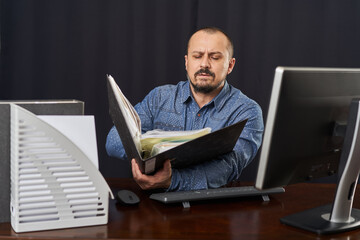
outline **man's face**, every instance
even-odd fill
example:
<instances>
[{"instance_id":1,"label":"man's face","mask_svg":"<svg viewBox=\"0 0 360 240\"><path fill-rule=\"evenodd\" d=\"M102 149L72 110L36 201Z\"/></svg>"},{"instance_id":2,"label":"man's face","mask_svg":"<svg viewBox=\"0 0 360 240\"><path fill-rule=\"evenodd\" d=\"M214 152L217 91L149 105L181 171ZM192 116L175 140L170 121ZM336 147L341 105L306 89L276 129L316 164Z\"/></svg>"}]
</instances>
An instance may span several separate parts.
<instances>
[{"instance_id":1,"label":"man's face","mask_svg":"<svg viewBox=\"0 0 360 240\"><path fill-rule=\"evenodd\" d=\"M229 43L225 35L220 32L210 33L203 31L199 31L192 36L189 42L188 53L185 57L185 64L189 80L190 80L192 88L195 92L208 93L215 91L217 89L221 90L224 85L226 76L231 72L235 63L235 58L230 58L230 54L228 48Z\"/></svg>"}]
</instances>

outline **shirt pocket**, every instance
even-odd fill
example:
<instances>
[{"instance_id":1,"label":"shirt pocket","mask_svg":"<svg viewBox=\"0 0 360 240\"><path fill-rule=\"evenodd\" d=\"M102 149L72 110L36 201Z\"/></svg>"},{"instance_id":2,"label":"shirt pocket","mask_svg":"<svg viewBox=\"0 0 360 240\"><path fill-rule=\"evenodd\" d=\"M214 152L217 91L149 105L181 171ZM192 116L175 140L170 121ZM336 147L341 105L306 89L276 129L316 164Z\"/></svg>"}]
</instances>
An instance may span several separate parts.
<instances>
[{"instance_id":1,"label":"shirt pocket","mask_svg":"<svg viewBox=\"0 0 360 240\"><path fill-rule=\"evenodd\" d=\"M167 131L179 131L184 130L184 122L182 114L174 112L168 111L161 111L156 118L155 120L154 118L154 129L161 129Z\"/></svg>"}]
</instances>

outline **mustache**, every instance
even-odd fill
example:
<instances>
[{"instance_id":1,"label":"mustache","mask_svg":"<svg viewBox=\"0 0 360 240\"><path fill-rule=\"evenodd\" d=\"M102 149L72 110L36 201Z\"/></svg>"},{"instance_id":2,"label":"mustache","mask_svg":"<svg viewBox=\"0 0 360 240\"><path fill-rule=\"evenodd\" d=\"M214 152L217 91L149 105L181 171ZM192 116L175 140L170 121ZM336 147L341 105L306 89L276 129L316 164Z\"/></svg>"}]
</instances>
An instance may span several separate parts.
<instances>
[{"instance_id":1,"label":"mustache","mask_svg":"<svg viewBox=\"0 0 360 240\"><path fill-rule=\"evenodd\" d=\"M195 73L194 75L195 77L200 74L204 74L204 73L209 75L213 77L216 75L207 68L204 69L201 69L196 72Z\"/></svg>"}]
</instances>

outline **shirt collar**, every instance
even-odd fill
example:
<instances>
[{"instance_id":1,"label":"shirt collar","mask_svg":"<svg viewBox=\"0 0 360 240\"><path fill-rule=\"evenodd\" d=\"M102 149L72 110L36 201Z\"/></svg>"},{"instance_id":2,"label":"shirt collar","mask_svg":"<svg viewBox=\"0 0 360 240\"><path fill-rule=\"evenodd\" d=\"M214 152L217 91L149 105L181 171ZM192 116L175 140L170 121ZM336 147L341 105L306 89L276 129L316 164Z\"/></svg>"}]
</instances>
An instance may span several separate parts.
<instances>
[{"instance_id":1,"label":"shirt collar","mask_svg":"<svg viewBox=\"0 0 360 240\"><path fill-rule=\"evenodd\" d=\"M189 80L185 82L187 83L183 85L182 92L182 103L184 103L191 99L192 99L190 88L190 85Z\"/></svg>"},{"instance_id":2,"label":"shirt collar","mask_svg":"<svg viewBox=\"0 0 360 240\"><path fill-rule=\"evenodd\" d=\"M224 104L226 100L226 96L230 93L230 87L226 80L225 81L224 86L223 88L217 96L215 97L207 104L206 105L212 104L213 103L218 111L219 111ZM182 102L184 103L191 100L192 99L192 95L190 89L190 85L189 80L183 85L182 94Z\"/></svg>"},{"instance_id":3,"label":"shirt collar","mask_svg":"<svg viewBox=\"0 0 360 240\"><path fill-rule=\"evenodd\" d=\"M228 95L230 94L230 87L226 80L225 81L224 86L223 88L217 96L212 99L212 102L214 102L214 104L217 110L219 111L225 103L226 100Z\"/></svg>"}]
</instances>

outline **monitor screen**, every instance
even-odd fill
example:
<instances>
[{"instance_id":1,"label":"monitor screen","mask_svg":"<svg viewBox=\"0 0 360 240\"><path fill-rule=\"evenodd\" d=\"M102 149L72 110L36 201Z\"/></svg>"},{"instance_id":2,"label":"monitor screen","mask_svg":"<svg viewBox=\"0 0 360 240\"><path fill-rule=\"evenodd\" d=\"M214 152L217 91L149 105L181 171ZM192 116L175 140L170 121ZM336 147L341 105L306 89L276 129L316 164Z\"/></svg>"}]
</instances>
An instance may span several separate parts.
<instances>
[{"instance_id":1,"label":"monitor screen","mask_svg":"<svg viewBox=\"0 0 360 240\"><path fill-rule=\"evenodd\" d=\"M312 68L290 67L278 67L275 72L274 81L266 123L264 137L259 162L258 172L255 186L260 189L283 186L335 174L338 170L342 151L350 104L353 98L360 98L360 69Z\"/></svg>"},{"instance_id":2,"label":"monitor screen","mask_svg":"<svg viewBox=\"0 0 360 240\"><path fill-rule=\"evenodd\" d=\"M356 185L360 171L360 164L358 160L360 155L360 69L309 68L279 67L276 70L265 129L264 138L259 163L258 172L255 185L260 189L284 186L290 184L322 177L339 173L338 183L333 203L306 210L283 217L279 220L284 224L321 234L329 234L342 232L360 228L360 209L352 208Z\"/></svg>"}]
</instances>

